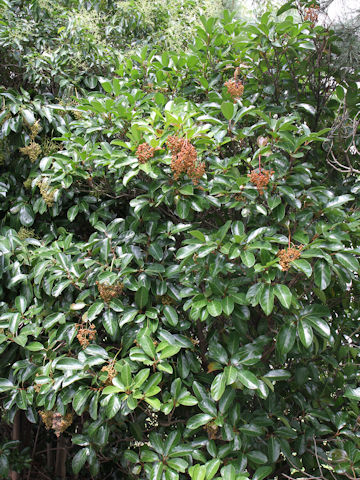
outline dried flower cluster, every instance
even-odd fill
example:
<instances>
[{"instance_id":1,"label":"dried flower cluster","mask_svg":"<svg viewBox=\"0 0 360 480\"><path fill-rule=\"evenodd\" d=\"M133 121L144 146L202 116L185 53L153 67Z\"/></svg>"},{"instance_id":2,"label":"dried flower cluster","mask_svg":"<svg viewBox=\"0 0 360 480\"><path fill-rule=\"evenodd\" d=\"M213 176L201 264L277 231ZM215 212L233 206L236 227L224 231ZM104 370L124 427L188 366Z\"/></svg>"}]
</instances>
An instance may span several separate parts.
<instances>
[{"instance_id":1,"label":"dried flower cluster","mask_svg":"<svg viewBox=\"0 0 360 480\"><path fill-rule=\"evenodd\" d=\"M18 237L20 240L24 240L28 238L35 238L35 231L32 229L26 229L25 227L21 227L18 232Z\"/></svg>"},{"instance_id":2,"label":"dried flower cluster","mask_svg":"<svg viewBox=\"0 0 360 480\"><path fill-rule=\"evenodd\" d=\"M309 21L313 22L311 24L312 29L314 27L318 19L319 13L319 6L314 4L313 4L306 8L305 11L304 19L305 21Z\"/></svg>"},{"instance_id":3,"label":"dried flower cluster","mask_svg":"<svg viewBox=\"0 0 360 480\"><path fill-rule=\"evenodd\" d=\"M145 420L145 425L146 429L151 429L158 426L159 425L158 420L158 414L155 412L149 409L148 409L146 413L148 414L148 416Z\"/></svg>"},{"instance_id":4,"label":"dried flower cluster","mask_svg":"<svg viewBox=\"0 0 360 480\"><path fill-rule=\"evenodd\" d=\"M260 148L266 146L268 144L269 140L269 138L267 137L259 136L257 139L257 144Z\"/></svg>"},{"instance_id":5,"label":"dried flower cluster","mask_svg":"<svg viewBox=\"0 0 360 480\"><path fill-rule=\"evenodd\" d=\"M303 247L301 244L300 246L296 247L289 247L286 249L280 249L277 255L280 259L280 265L282 270L285 271L289 270L291 262L299 258L301 254Z\"/></svg>"},{"instance_id":6,"label":"dried flower cluster","mask_svg":"<svg viewBox=\"0 0 360 480\"><path fill-rule=\"evenodd\" d=\"M88 327L82 323L80 324L76 324L75 326L78 332L77 334L77 338L82 348L86 348L89 344L91 340L94 340L97 332L94 324L91 324L89 329Z\"/></svg>"},{"instance_id":7,"label":"dried flower cluster","mask_svg":"<svg viewBox=\"0 0 360 480\"><path fill-rule=\"evenodd\" d=\"M241 81L234 78L232 78L227 81L224 84L227 89L228 93L230 94L234 101L242 96L244 91L244 86Z\"/></svg>"},{"instance_id":8,"label":"dried flower cluster","mask_svg":"<svg viewBox=\"0 0 360 480\"><path fill-rule=\"evenodd\" d=\"M196 149L188 140L174 136L170 136L167 140L166 144L172 154L171 169L174 174L174 179L177 180L182 173L186 173L192 180L195 186L199 183L199 179L205 174L205 162L198 162Z\"/></svg>"},{"instance_id":9,"label":"dried flower cluster","mask_svg":"<svg viewBox=\"0 0 360 480\"><path fill-rule=\"evenodd\" d=\"M76 110L73 110L72 113L75 119L79 120L79 119L83 118L84 113L80 111Z\"/></svg>"},{"instance_id":10,"label":"dried flower cluster","mask_svg":"<svg viewBox=\"0 0 360 480\"><path fill-rule=\"evenodd\" d=\"M98 290L102 299L105 301L103 302L109 303L112 299L117 297L121 295L123 291L123 283L118 283L114 285L110 285L103 283L96 282Z\"/></svg>"},{"instance_id":11,"label":"dried flower cluster","mask_svg":"<svg viewBox=\"0 0 360 480\"><path fill-rule=\"evenodd\" d=\"M47 137L45 137L45 138L42 142L41 148L42 148L43 155L46 156L50 155L60 150L61 146L62 145L54 141Z\"/></svg>"},{"instance_id":12,"label":"dried flower cluster","mask_svg":"<svg viewBox=\"0 0 360 480\"><path fill-rule=\"evenodd\" d=\"M37 184L40 189L40 192L45 202L48 207L52 207L54 203L55 190L54 189L50 189L50 181L48 178L44 178L37 183Z\"/></svg>"},{"instance_id":13,"label":"dried flower cluster","mask_svg":"<svg viewBox=\"0 0 360 480\"><path fill-rule=\"evenodd\" d=\"M32 185L32 181L33 179L29 177L23 182L23 184L25 189L30 189Z\"/></svg>"},{"instance_id":14,"label":"dried flower cluster","mask_svg":"<svg viewBox=\"0 0 360 480\"><path fill-rule=\"evenodd\" d=\"M153 157L156 149L145 142L139 145L136 151L136 155L138 159L139 163L144 164L151 158Z\"/></svg>"},{"instance_id":15,"label":"dried flower cluster","mask_svg":"<svg viewBox=\"0 0 360 480\"><path fill-rule=\"evenodd\" d=\"M161 303L164 305L170 305L174 303L174 301L170 296L165 294L166 295L161 296Z\"/></svg>"},{"instance_id":16,"label":"dried flower cluster","mask_svg":"<svg viewBox=\"0 0 360 480\"><path fill-rule=\"evenodd\" d=\"M214 423L216 422L210 422L203 427L204 429L207 433L209 439L211 440L215 440L217 439L218 429L219 427Z\"/></svg>"},{"instance_id":17,"label":"dried flower cluster","mask_svg":"<svg viewBox=\"0 0 360 480\"><path fill-rule=\"evenodd\" d=\"M20 148L20 151L23 155L27 155L32 163L33 163L37 160L41 153L41 146L34 141L31 141L30 144L24 147Z\"/></svg>"},{"instance_id":18,"label":"dried flower cluster","mask_svg":"<svg viewBox=\"0 0 360 480\"><path fill-rule=\"evenodd\" d=\"M251 182L255 185L260 195L262 195L264 190L267 186L269 184L270 178L274 173L274 171L272 170L267 170L261 169L262 170L253 169L248 176L249 177Z\"/></svg>"},{"instance_id":19,"label":"dried flower cluster","mask_svg":"<svg viewBox=\"0 0 360 480\"><path fill-rule=\"evenodd\" d=\"M107 373L107 377L104 383L106 384L104 385L111 385L113 379L117 374L116 370L114 366L114 363L109 363L108 365L104 366L101 368L101 372L105 372Z\"/></svg>"},{"instance_id":20,"label":"dried flower cluster","mask_svg":"<svg viewBox=\"0 0 360 480\"><path fill-rule=\"evenodd\" d=\"M35 138L41 129L38 119L30 128L30 140L31 138L30 144L24 147L20 148L20 152L24 155L27 155L32 163L33 163L37 160L40 155L42 150L40 145L39 144L35 142Z\"/></svg>"},{"instance_id":21,"label":"dried flower cluster","mask_svg":"<svg viewBox=\"0 0 360 480\"><path fill-rule=\"evenodd\" d=\"M61 433L62 433L71 425L73 421L73 417L71 413L69 413L64 416L57 412L51 411L38 411L44 423L47 430L53 429L56 436L59 437Z\"/></svg>"}]
</instances>

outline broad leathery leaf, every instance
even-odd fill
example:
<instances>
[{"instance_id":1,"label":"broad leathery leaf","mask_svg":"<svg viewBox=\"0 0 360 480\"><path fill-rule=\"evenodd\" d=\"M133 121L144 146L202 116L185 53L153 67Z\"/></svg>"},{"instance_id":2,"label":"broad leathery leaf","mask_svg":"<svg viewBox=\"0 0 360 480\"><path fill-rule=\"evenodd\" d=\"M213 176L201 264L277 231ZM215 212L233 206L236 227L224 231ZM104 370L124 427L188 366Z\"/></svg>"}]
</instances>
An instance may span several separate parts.
<instances>
[{"instance_id":1,"label":"broad leathery leaf","mask_svg":"<svg viewBox=\"0 0 360 480\"><path fill-rule=\"evenodd\" d=\"M234 300L229 296L228 296L223 299L222 300L222 309L225 314L225 315L230 316L234 309Z\"/></svg>"},{"instance_id":2,"label":"broad leathery leaf","mask_svg":"<svg viewBox=\"0 0 360 480\"><path fill-rule=\"evenodd\" d=\"M76 393L73 399L72 405L77 415L81 415L84 411L89 397L92 393L92 391L91 390L83 389L79 389Z\"/></svg>"},{"instance_id":3,"label":"broad leathery leaf","mask_svg":"<svg viewBox=\"0 0 360 480\"><path fill-rule=\"evenodd\" d=\"M15 305L18 311L23 314L25 311L27 307L27 299L23 296L17 296L15 300Z\"/></svg>"},{"instance_id":4,"label":"broad leathery leaf","mask_svg":"<svg viewBox=\"0 0 360 480\"><path fill-rule=\"evenodd\" d=\"M271 436L268 441L268 458L270 463L275 463L279 457L280 453L280 444L276 438L277 437Z\"/></svg>"},{"instance_id":5,"label":"broad leathery leaf","mask_svg":"<svg viewBox=\"0 0 360 480\"><path fill-rule=\"evenodd\" d=\"M273 287L270 285L265 284L263 288L260 297L260 305L262 309L266 315L270 315L273 309L274 303L274 296Z\"/></svg>"},{"instance_id":6,"label":"broad leathery leaf","mask_svg":"<svg viewBox=\"0 0 360 480\"><path fill-rule=\"evenodd\" d=\"M247 370L239 370L238 373L238 380L246 387L250 389L255 389L259 388L259 382L257 378L251 371Z\"/></svg>"},{"instance_id":7,"label":"broad leathery leaf","mask_svg":"<svg viewBox=\"0 0 360 480\"><path fill-rule=\"evenodd\" d=\"M177 253L176 256L177 259L183 259L193 255L202 245L203 244L191 244L180 248Z\"/></svg>"},{"instance_id":8,"label":"broad leathery leaf","mask_svg":"<svg viewBox=\"0 0 360 480\"><path fill-rule=\"evenodd\" d=\"M136 389L140 388L150 375L150 369L142 369L135 376L132 384L134 389Z\"/></svg>"},{"instance_id":9,"label":"broad leathery leaf","mask_svg":"<svg viewBox=\"0 0 360 480\"><path fill-rule=\"evenodd\" d=\"M281 354L287 354L292 348L295 342L296 333L295 326L292 324L288 325L283 325L280 330L277 336L276 343L276 347Z\"/></svg>"},{"instance_id":10,"label":"broad leathery leaf","mask_svg":"<svg viewBox=\"0 0 360 480\"><path fill-rule=\"evenodd\" d=\"M219 373L214 379L211 385L211 390L210 388L212 398L216 401L220 400L225 390L226 384L226 378L224 373Z\"/></svg>"},{"instance_id":11,"label":"broad leathery leaf","mask_svg":"<svg viewBox=\"0 0 360 480\"><path fill-rule=\"evenodd\" d=\"M286 308L290 308L292 299L292 294L289 288L285 285L282 285L279 284L275 285L274 290L273 290L275 295L279 300L282 305Z\"/></svg>"},{"instance_id":12,"label":"broad leathery leaf","mask_svg":"<svg viewBox=\"0 0 360 480\"><path fill-rule=\"evenodd\" d=\"M319 260L315 263L314 268L314 278L316 286L317 286L321 289L319 290L324 290L330 285L331 277L331 271L329 266L328 263L323 260Z\"/></svg>"},{"instance_id":13,"label":"broad leathery leaf","mask_svg":"<svg viewBox=\"0 0 360 480\"><path fill-rule=\"evenodd\" d=\"M177 325L178 321L178 315L174 307L173 307L169 305L165 305L163 311L165 316L170 325L174 327L175 326Z\"/></svg>"},{"instance_id":14,"label":"broad leathery leaf","mask_svg":"<svg viewBox=\"0 0 360 480\"><path fill-rule=\"evenodd\" d=\"M336 197L329 202L326 206L326 210L329 209L336 208L350 201L354 200L354 198L352 195L346 194L344 195L343 195Z\"/></svg>"},{"instance_id":15,"label":"broad leathery leaf","mask_svg":"<svg viewBox=\"0 0 360 480\"><path fill-rule=\"evenodd\" d=\"M269 476L273 470L271 466L264 466L257 468L253 477L253 480L264 480L265 478L269 478Z\"/></svg>"},{"instance_id":16,"label":"broad leathery leaf","mask_svg":"<svg viewBox=\"0 0 360 480\"><path fill-rule=\"evenodd\" d=\"M231 102L223 102L221 105L221 110L224 116L227 120L231 120L233 118L235 110L234 104Z\"/></svg>"},{"instance_id":17,"label":"broad leathery leaf","mask_svg":"<svg viewBox=\"0 0 360 480\"><path fill-rule=\"evenodd\" d=\"M313 339L313 331L311 326L307 320L305 319L301 319L298 323L297 328L298 334L301 342L307 349L311 346Z\"/></svg>"},{"instance_id":18,"label":"broad leathery leaf","mask_svg":"<svg viewBox=\"0 0 360 480\"><path fill-rule=\"evenodd\" d=\"M189 473L192 480L205 480L206 474L206 469L205 465L204 465L197 464L189 468Z\"/></svg>"},{"instance_id":19,"label":"broad leathery leaf","mask_svg":"<svg viewBox=\"0 0 360 480\"><path fill-rule=\"evenodd\" d=\"M193 430L205 425L210 422L214 418L210 415L206 414L202 413L203 414L198 414L190 418L187 423L187 427L191 430Z\"/></svg>"},{"instance_id":20,"label":"broad leathery leaf","mask_svg":"<svg viewBox=\"0 0 360 480\"><path fill-rule=\"evenodd\" d=\"M221 315L222 311L222 302L219 300L215 300L217 299L210 301L207 305L207 310L212 317L216 317Z\"/></svg>"},{"instance_id":21,"label":"broad leathery leaf","mask_svg":"<svg viewBox=\"0 0 360 480\"><path fill-rule=\"evenodd\" d=\"M141 309L146 306L149 296L149 292L147 288L143 286L142 286L136 291L135 298L135 302L139 308L140 309Z\"/></svg>"},{"instance_id":22,"label":"broad leathery leaf","mask_svg":"<svg viewBox=\"0 0 360 480\"><path fill-rule=\"evenodd\" d=\"M55 367L56 369L61 370L67 371L70 370L81 370L85 367L84 366L80 361L74 358L68 357L63 357L58 360Z\"/></svg>"},{"instance_id":23,"label":"broad leathery leaf","mask_svg":"<svg viewBox=\"0 0 360 480\"><path fill-rule=\"evenodd\" d=\"M312 274L312 269L311 264L306 260L302 259L298 259L293 261L292 261L290 265L294 267L295 267L296 270L303 272L306 276L308 278L310 278Z\"/></svg>"},{"instance_id":24,"label":"broad leathery leaf","mask_svg":"<svg viewBox=\"0 0 360 480\"><path fill-rule=\"evenodd\" d=\"M335 257L339 262L341 264L346 268L352 271L358 272L359 270L359 263L356 257L353 255L349 253L337 253L336 252Z\"/></svg>"},{"instance_id":25,"label":"broad leathery leaf","mask_svg":"<svg viewBox=\"0 0 360 480\"><path fill-rule=\"evenodd\" d=\"M206 468L206 480L212 480L214 476L215 476L219 469L221 464L221 460L217 458L214 458L205 464Z\"/></svg>"},{"instance_id":26,"label":"broad leathery leaf","mask_svg":"<svg viewBox=\"0 0 360 480\"><path fill-rule=\"evenodd\" d=\"M105 408L105 413L107 418L113 418L119 410L121 406L121 402L119 398L116 394L111 394L111 396Z\"/></svg>"},{"instance_id":27,"label":"broad leathery leaf","mask_svg":"<svg viewBox=\"0 0 360 480\"><path fill-rule=\"evenodd\" d=\"M35 215L31 206L29 205L23 205L20 210L19 214L19 218L22 225L26 227L32 226L35 220Z\"/></svg>"},{"instance_id":28,"label":"broad leathery leaf","mask_svg":"<svg viewBox=\"0 0 360 480\"><path fill-rule=\"evenodd\" d=\"M230 464L226 466L221 469L221 473L223 480L236 480L236 471L234 466Z\"/></svg>"},{"instance_id":29,"label":"broad leathery leaf","mask_svg":"<svg viewBox=\"0 0 360 480\"><path fill-rule=\"evenodd\" d=\"M143 335L138 338L138 341L141 347L148 356L152 359L154 359L156 355L155 351L155 347L153 342L151 338L147 335Z\"/></svg>"},{"instance_id":30,"label":"broad leathery leaf","mask_svg":"<svg viewBox=\"0 0 360 480\"><path fill-rule=\"evenodd\" d=\"M348 387L345 392L344 395L344 397L348 398L351 400L353 400L360 401L360 387L356 388L352 388Z\"/></svg>"},{"instance_id":31,"label":"broad leathery leaf","mask_svg":"<svg viewBox=\"0 0 360 480\"><path fill-rule=\"evenodd\" d=\"M98 301L93 304L93 306L92 304L86 313L87 315L87 319L88 321L92 321L94 319L100 314L104 307L104 302L100 301Z\"/></svg>"},{"instance_id":32,"label":"broad leathery leaf","mask_svg":"<svg viewBox=\"0 0 360 480\"><path fill-rule=\"evenodd\" d=\"M242 261L248 268L252 267L255 263L255 258L254 254L251 251L245 250L241 252L240 257Z\"/></svg>"},{"instance_id":33,"label":"broad leathery leaf","mask_svg":"<svg viewBox=\"0 0 360 480\"><path fill-rule=\"evenodd\" d=\"M4 378L0 378L0 392L3 392L11 390L15 388L14 384L9 380Z\"/></svg>"},{"instance_id":34,"label":"broad leathery leaf","mask_svg":"<svg viewBox=\"0 0 360 480\"><path fill-rule=\"evenodd\" d=\"M312 327L316 329L319 333L326 338L329 338L331 333L330 328L326 321L319 317L313 316L311 315L306 317L306 318L310 324L311 323Z\"/></svg>"},{"instance_id":35,"label":"broad leathery leaf","mask_svg":"<svg viewBox=\"0 0 360 480\"><path fill-rule=\"evenodd\" d=\"M176 445L178 445L181 438L181 434L180 431L175 430L177 431L174 431L170 432L164 444L163 455L168 455Z\"/></svg>"},{"instance_id":36,"label":"broad leathery leaf","mask_svg":"<svg viewBox=\"0 0 360 480\"><path fill-rule=\"evenodd\" d=\"M87 447L83 448L77 452L74 456L72 460L72 469L75 474L78 474L85 464L85 463L89 456L89 448Z\"/></svg>"}]
</instances>

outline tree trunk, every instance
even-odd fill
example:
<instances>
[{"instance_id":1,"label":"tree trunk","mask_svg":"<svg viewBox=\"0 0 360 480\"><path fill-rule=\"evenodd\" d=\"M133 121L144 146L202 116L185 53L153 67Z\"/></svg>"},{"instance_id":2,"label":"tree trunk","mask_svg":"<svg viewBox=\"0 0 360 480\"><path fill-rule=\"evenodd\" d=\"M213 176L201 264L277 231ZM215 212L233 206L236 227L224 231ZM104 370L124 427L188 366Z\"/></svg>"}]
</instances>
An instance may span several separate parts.
<instances>
[{"instance_id":1,"label":"tree trunk","mask_svg":"<svg viewBox=\"0 0 360 480\"><path fill-rule=\"evenodd\" d=\"M66 480L66 453L67 455L65 440L63 436L60 436L57 441L56 459L55 472L55 476L56 476L62 480Z\"/></svg>"},{"instance_id":2,"label":"tree trunk","mask_svg":"<svg viewBox=\"0 0 360 480\"><path fill-rule=\"evenodd\" d=\"M20 440L21 426L21 413L22 412L18 411L15 415L12 430L12 440ZM11 471L10 474L10 479L13 480L17 480L19 479L19 475L16 471Z\"/></svg>"}]
</instances>

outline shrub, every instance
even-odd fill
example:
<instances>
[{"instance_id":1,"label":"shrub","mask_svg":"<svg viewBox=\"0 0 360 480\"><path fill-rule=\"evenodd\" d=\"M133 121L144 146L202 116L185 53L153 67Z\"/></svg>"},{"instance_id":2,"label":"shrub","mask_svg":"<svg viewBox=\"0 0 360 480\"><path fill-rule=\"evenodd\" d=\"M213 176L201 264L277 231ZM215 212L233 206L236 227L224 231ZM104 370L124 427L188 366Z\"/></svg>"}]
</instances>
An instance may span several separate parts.
<instances>
[{"instance_id":1,"label":"shrub","mask_svg":"<svg viewBox=\"0 0 360 480\"><path fill-rule=\"evenodd\" d=\"M92 90L87 91L84 76L82 91L71 106L35 98L25 92L1 91L5 104L1 139L9 143L0 180L2 198L0 239L2 291L0 326L0 367L3 421L21 422L33 442L33 472L46 457L52 469L51 447L57 444L56 474L60 477L98 478L259 480L277 478L357 478L360 474L358 422L360 391L358 386L359 232L358 178L329 168L325 146L339 107L355 117L357 87L350 74L344 79L336 67L336 53L332 53L333 33L309 21L299 22L290 15L280 22L265 13L256 24L244 24L225 11L221 20L203 15L189 52L157 51L146 46L97 76ZM53 145L44 157L42 144L49 136ZM31 157L29 147L36 142L43 151ZM357 126L351 140L358 146Z\"/></svg>"}]
</instances>

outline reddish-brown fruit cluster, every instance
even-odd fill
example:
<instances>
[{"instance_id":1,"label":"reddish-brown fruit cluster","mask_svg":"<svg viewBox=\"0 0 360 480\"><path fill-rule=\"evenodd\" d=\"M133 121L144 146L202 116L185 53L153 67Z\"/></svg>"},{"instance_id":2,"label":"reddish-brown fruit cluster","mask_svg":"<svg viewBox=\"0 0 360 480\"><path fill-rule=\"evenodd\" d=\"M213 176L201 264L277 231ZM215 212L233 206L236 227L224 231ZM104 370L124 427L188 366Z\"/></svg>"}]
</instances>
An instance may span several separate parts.
<instances>
[{"instance_id":1,"label":"reddish-brown fruit cluster","mask_svg":"<svg viewBox=\"0 0 360 480\"><path fill-rule=\"evenodd\" d=\"M244 91L244 86L241 81L234 78L230 79L224 84L227 89L228 92L234 100L234 101L242 96Z\"/></svg>"},{"instance_id":2,"label":"reddish-brown fruit cluster","mask_svg":"<svg viewBox=\"0 0 360 480\"><path fill-rule=\"evenodd\" d=\"M174 174L174 179L177 180L182 173L186 173L196 186L199 182L199 179L205 174L205 162L198 162L196 149L188 140L174 136L170 136L167 140L166 144L172 154L171 169Z\"/></svg>"},{"instance_id":3,"label":"reddish-brown fruit cluster","mask_svg":"<svg viewBox=\"0 0 360 480\"><path fill-rule=\"evenodd\" d=\"M69 413L63 416L58 412L48 411L38 411L44 423L47 430L53 429L56 436L59 437L61 433L62 433L71 425L73 421L73 417L71 413Z\"/></svg>"},{"instance_id":4,"label":"reddish-brown fruit cluster","mask_svg":"<svg viewBox=\"0 0 360 480\"><path fill-rule=\"evenodd\" d=\"M155 152L155 148L146 143L141 143L138 147L136 151L136 155L138 159L139 163L144 164L151 158L153 158Z\"/></svg>"},{"instance_id":5,"label":"reddish-brown fruit cluster","mask_svg":"<svg viewBox=\"0 0 360 480\"><path fill-rule=\"evenodd\" d=\"M111 363L107 365L103 367L102 366L101 372L105 372L107 373L107 377L105 381L106 386L107 385L111 385L112 383L113 378L117 375L117 373L113 363Z\"/></svg>"},{"instance_id":6,"label":"reddish-brown fruit cluster","mask_svg":"<svg viewBox=\"0 0 360 480\"><path fill-rule=\"evenodd\" d=\"M90 328L85 327L87 326L83 324L76 324L76 328L78 332L77 334L77 338L82 348L86 348L89 344L91 340L94 340L97 332L94 324L90 324Z\"/></svg>"},{"instance_id":7,"label":"reddish-brown fruit cluster","mask_svg":"<svg viewBox=\"0 0 360 480\"><path fill-rule=\"evenodd\" d=\"M319 15L319 6L313 4L309 7L305 9L305 14L304 19L305 21L309 21L313 22L311 24L312 29L314 27L318 19Z\"/></svg>"},{"instance_id":8,"label":"reddish-brown fruit cluster","mask_svg":"<svg viewBox=\"0 0 360 480\"><path fill-rule=\"evenodd\" d=\"M301 244L300 246L296 247L290 247L286 249L280 249L277 255L280 259L280 265L282 270L285 271L289 270L291 262L299 258L301 254L303 247Z\"/></svg>"},{"instance_id":9,"label":"reddish-brown fruit cluster","mask_svg":"<svg viewBox=\"0 0 360 480\"><path fill-rule=\"evenodd\" d=\"M252 170L248 176L249 177L251 182L255 185L260 195L262 195L264 190L267 186L269 184L270 178L274 173L274 171L272 170L267 170L261 169L263 170Z\"/></svg>"},{"instance_id":10,"label":"reddish-brown fruit cluster","mask_svg":"<svg viewBox=\"0 0 360 480\"><path fill-rule=\"evenodd\" d=\"M103 302L109 303L112 299L117 297L121 295L123 291L123 283L118 283L114 285L110 285L103 283L96 282L98 290L102 299L105 301Z\"/></svg>"}]
</instances>

